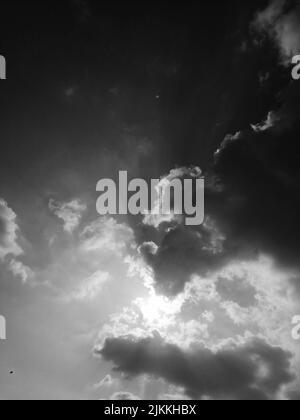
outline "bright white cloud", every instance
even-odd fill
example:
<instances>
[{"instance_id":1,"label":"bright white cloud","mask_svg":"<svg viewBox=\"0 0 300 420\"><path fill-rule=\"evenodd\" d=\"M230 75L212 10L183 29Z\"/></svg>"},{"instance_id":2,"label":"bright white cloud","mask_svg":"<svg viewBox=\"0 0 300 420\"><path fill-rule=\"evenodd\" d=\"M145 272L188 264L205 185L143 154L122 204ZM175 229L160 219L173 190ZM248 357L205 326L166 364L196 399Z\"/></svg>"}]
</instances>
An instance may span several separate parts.
<instances>
[{"instance_id":1,"label":"bright white cloud","mask_svg":"<svg viewBox=\"0 0 300 420\"><path fill-rule=\"evenodd\" d=\"M154 287L153 271L147 266L142 259L138 258L127 257L128 271L127 276L134 278L139 277L146 288L146 296L134 299L129 306L124 308L121 312L110 317L110 321L102 327L98 337L97 348L101 347L107 337L117 337L130 335L141 338L146 338L155 331L158 336L168 340L170 342L180 344L183 348L188 348L196 342L208 340L208 324L213 321L213 314L204 311L203 316L197 307L197 315L194 313L191 315L192 319L184 320L182 317L183 308L187 305L195 305L194 298L198 306L201 295L212 300L210 288L204 286L204 281L200 283L203 287L202 292L198 284L198 295L195 293L196 281L187 284L183 293L179 294L173 299L157 294ZM214 288L214 296L217 296Z\"/></svg>"},{"instance_id":2,"label":"bright white cloud","mask_svg":"<svg viewBox=\"0 0 300 420\"><path fill-rule=\"evenodd\" d=\"M163 339L187 349L200 344L212 349L225 345L229 339L237 343L243 343L250 337L260 337L273 344L291 348L290 331L290 322L293 311L297 310L297 301L293 301L292 288L288 286L291 273L279 271L270 258L262 257L260 259L248 262L234 261L208 279L197 276L193 276L190 282L186 284L184 291L173 299L158 295L153 288L153 273L143 262L135 259L126 259L129 266L128 276L140 276L148 291L147 296L136 299L120 313L110 317L110 321L102 327L96 347L100 348L107 337L133 336L139 338L150 337L154 330ZM228 290L228 295L219 293L219 286L221 281L224 291ZM236 293L230 293L231 287L236 288L237 283L241 283ZM250 287L253 292L253 299L246 299L249 295Z\"/></svg>"},{"instance_id":3,"label":"bright white cloud","mask_svg":"<svg viewBox=\"0 0 300 420\"><path fill-rule=\"evenodd\" d=\"M206 320L206 321L212 323L213 321L214 323L215 317L213 313L214 312L209 311L205 311L202 315L203 319Z\"/></svg>"},{"instance_id":4,"label":"bright white cloud","mask_svg":"<svg viewBox=\"0 0 300 420\"><path fill-rule=\"evenodd\" d=\"M78 200L74 200L66 203L56 201L52 199L49 202L49 209L60 219L64 222L64 231L71 234L79 226L82 216L83 212L87 209L86 205Z\"/></svg>"},{"instance_id":5,"label":"bright white cloud","mask_svg":"<svg viewBox=\"0 0 300 420\"><path fill-rule=\"evenodd\" d=\"M17 216L4 200L0 198L0 260L4 260L6 256L19 256L24 252L18 243L18 239L19 227L17 223Z\"/></svg>"},{"instance_id":6,"label":"bright white cloud","mask_svg":"<svg viewBox=\"0 0 300 420\"><path fill-rule=\"evenodd\" d=\"M0 198L0 262L4 262L8 270L16 277L20 278L25 284L34 274L32 270L16 258L24 254L22 247L19 243L20 239L20 230L17 221L17 216L4 200Z\"/></svg>"}]
</instances>

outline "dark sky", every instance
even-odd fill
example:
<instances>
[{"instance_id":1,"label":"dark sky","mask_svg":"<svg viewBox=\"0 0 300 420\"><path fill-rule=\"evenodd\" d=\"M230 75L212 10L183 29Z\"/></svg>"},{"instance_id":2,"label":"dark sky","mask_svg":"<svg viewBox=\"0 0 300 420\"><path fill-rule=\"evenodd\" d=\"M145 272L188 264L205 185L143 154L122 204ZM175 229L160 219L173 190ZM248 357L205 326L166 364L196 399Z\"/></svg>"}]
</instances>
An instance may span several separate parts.
<instances>
[{"instance_id":1,"label":"dark sky","mask_svg":"<svg viewBox=\"0 0 300 420\"><path fill-rule=\"evenodd\" d=\"M260 4L262 8L266 2L252 2L249 6L237 1L221 2L192 2L185 4L152 3L145 6L134 3L102 5L98 2L47 2L4 3L1 21L1 50L7 57L9 78L1 93L2 130L7 139L8 146L1 167L11 168L17 166L21 171L46 157L56 161L56 168L70 160L86 158L97 148L106 146L119 148L124 127L136 127L141 136L151 136L159 151L157 159L164 168L171 169L174 165L199 164L206 168L212 161L213 152L228 132L247 127L251 121L260 120L266 113L278 90L274 85L257 98L261 89L257 73L272 65L272 55L265 49L258 53L251 48L242 55L240 51L249 39L249 21ZM62 97L62 92L73 88L76 92L76 104ZM29 155L25 163L23 157L24 152ZM276 70L272 76L277 83ZM18 157L14 152L19 149Z\"/></svg>"}]
</instances>

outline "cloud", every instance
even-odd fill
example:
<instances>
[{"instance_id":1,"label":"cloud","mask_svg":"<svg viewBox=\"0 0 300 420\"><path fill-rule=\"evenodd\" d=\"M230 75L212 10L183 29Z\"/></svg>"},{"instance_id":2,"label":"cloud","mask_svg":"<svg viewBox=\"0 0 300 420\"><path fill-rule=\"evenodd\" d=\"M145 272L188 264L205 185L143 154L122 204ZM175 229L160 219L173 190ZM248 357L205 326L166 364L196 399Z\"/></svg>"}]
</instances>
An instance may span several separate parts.
<instances>
[{"instance_id":1,"label":"cloud","mask_svg":"<svg viewBox=\"0 0 300 420\"><path fill-rule=\"evenodd\" d=\"M300 6L298 1L293 3L286 0L272 0L266 9L258 13L253 23L254 28L259 31L267 34L273 41L279 50L282 64L286 65L290 65L292 57L300 53Z\"/></svg>"},{"instance_id":2,"label":"cloud","mask_svg":"<svg viewBox=\"0 0 300 420\"><path fill-rule=\"evenodd\" d=\"M7 268L14 276L20 278L24 284L25 283L33 278L34 272L22 262L16 259L25 253L19 243L22 238L19 226L17 222L17 216L4 200L0 198L0 263L5 262Z\"/></svg>"},{"instance_id":3,"label":"cloud","mask_svg":"<svg viewBox=\"0 0 300 420\"><path fill-rule=\"evenodd\" d=\"M154 248L147 243L141 246L140 250L146 261L153 269L157 289L161 292L169 296L175 295L183 291L185 284L190 281L192 274L198 274L206 275L211 270L215 270L225 263L227 257L225 249L226 239L212 219L207 218L202 227L194 228L189 228L182 225L173 228L165 232L159 246Z\"/></svg>"},{"instance_id":4,"label":"cloud","mask_svg":"<svg viewBox=\"0 0 300 420\"><path fill-rule=\"evenodd\" d=\"M297 150L300 131L299 123L295 121L295 116L299 109L299 102L295 102L294 94L288 91L287 100L283 107L277 112L278 118L272 118L272 129L268 129L264 126L256 126L255 130L246 130L240 133L238 137L231 140L227 139L216 154L214 173L221 181L223 186L223 191L212 196L207 199L207 207L222 228L230 244L238 243L241 250L252 252L256 251L272 255L276 261L290 268L300 268L298 256L300 251L298 237L299 237L298 218L300 207L298 196L300 177L298 167Z\"/></svg>"},{"instance_id":5,"label":"cloud","mask_svg":"<svg viewBox=\"0 0 300 420\"><path fill-rule=\"evenodd\" d=\"M29 280L28 279L32 278L34 274L32 270L24 264L18 260L12 259L9 264L9 269L13 274L16 278L17 277L21 278L22 282L25 283Z\"/></svg>"},{"instance_id":6,"label":"cloud","mask_svg":"<svg viewBox=\"0 0 300 420\"><path fill-rule=\"evenodd\" d=\"M83 282L79 285L77 289L69 293L64 299L69 302L74 301L89 301L98 296L101 292L104 286L109 280L110 276L108 272L97 271Z\"/></svg>"},{"instance_id":7,"label":"cloud","mask_svg":"<svg viewBox=\"0 0 300 420\"><path fill-rule=\"evenodd\" d=\"M110 400L119 401L133 400L133 401L137 400L141 400L141 398L129 392L116 392L118 393L114 393L110 398Z\"/></svg>"},{"instance_id":8,"label":"cloud","mask_svg":"<svg viewBox=\"0 0 300 420\"><path fill-rule=\"evenodd\" d=\"M103 348L98 352L104 359L115 364L116 370L132 377L144 375L152 375L163 379L174 385L183 387L187 395L192 398L205 398L247 400L275 399L279 397L279 393L284 385L288 384L295 378L291 372L291 354L278 347L274 347L261 340L254 340L242 346L233 345L225 347L217 352L213 352L205 348L198 348L191 351L184 351L175 345L168 344L158 337L138 340L128 336L114 339L107 339Z\"/></svg>"},{"instance_id":9,"label":"cloud","mask_svg":"<svg viewBox=\"0 0 300 420\"><path fill-rule=\"evenodd\" d=\"M119 223L114 219L107 217L100 217L79 229L76 235L72 235L72 241L62 238L62 241L57 241L50 244L51 258L48 264L44 268L40 269L38 277L40 282L51 285L55 290L55 292L60 302L88 302L91 304L96 304L95 298L100 294L106 292L106 286L108 282L113 287L126 271L127 265L123 258L135 252L134 234L131 228L125 224ZM115 304L107 302L110 305Z\"/></svg>"},{"instance_id":10,"label":"cloud","mask_svg":"<svg viewBox=\"0 0 300 420\"><path fill-rule=\"evenodd\" d=\"M67 203L58 202L52 199L49 202L49 209L60 219L64 222L64 231L71 234L78 227L82 217L83 212L87 209L87 206L78 200L74 200Z\"/></svg>"},{"instance_id":11,"label":"cloud","mask_svg":"<svg viewBox=\"0 0 300 420\"><path fill-rule=\"evenodd\" d=\"M289 281L290 275L288 271L281 271L270 258L262 257L250 262L232 261L212 275L205 277L193 276L191 281L185 284L185 290L174 298L160 296L150 290L149 297L137 299L121 313L112 317L108 323L100 330L96 346L96 354L100 355L104 349L105 360L113 362L119 373L124 374L126 378L148 375L152 378L158 377L178 387L184 387L187 398L230 399L273 399L285 397L280 391L283 385L292 385L294 378L291 372L298 372L295 355L296 349L290 337L290 321L297 308ZM216 376L216 390L210 389L198 390L199 385L172 376L172 370L186 369L188 377L191 371L204 369L200 363L203 357L203 365L208 364L208 371L194 380L201 381L202 375L208 383L212 381L211 377ZM218 361L224 359L224 365L232 366L233 375L243 369L243 363L252 363L248 370L254 374L246 385L248 377L233 388L226 388L231 379L230 374ZM276 365L281 363L280 358L274 361L282 348L282 367L286 359L286 373L289 380L281 382L279 373L278 385L274 386L274 391L265 384L277 379ZM165 372L164 367L172 357L174 346L182 356ZM226 382L220 381L223 389L218 389L218 377L226 376ZM178 395L182 393L163 390L164 394ZM127 361L132 355L132 364L127 370ZM113 349L108 343L115 343L117 356ZM149 338L155 330L155 338ZM228 351L232 356L227 359ZM133 364L137 363L137 372ZM243 362L240 368L241 358Z\"/></svg>"},{"instance_id":12,"label":"cloud","mask_svg":"<svg viewBox=\"0 0 300 420\"><path fill-rule=\"evenodd\" d=\"M113 338L132 335L139 339L149 337L154 330L168 343L177 345L184 349L188 350L198 345L204 345L214 351L224 340L229 338L237 342L241 342L241 337L261 337L268 341L290 349L291 342L290 331L290 321L294 313L298 312L297 296L293 294L293 286L289 285L290 273L285 271L280 271L271 259L266 257L262 257L257 260L244 262L238 261L232 261L225 267L206 277L193 276L191 281L186 283L184 291L175 297L169 298L165 296L158 295L151 286L150 280L147 279L148 296L134 300L118 314L114 315L101 329L98 336L96 347L101 348L108 337ZM138 269L134 269L131 275L135 278L140 276Z\"/></svg>"},{"instance_id":13,"label":"cloud","mask_svg":"<svg viewBox=\"0 0 300 420\"><path fill-rule=\"evenodd\" d=\"M112 378L111 375L106 375L100 382L94 385L95 390L96 389L106 388L110 388L116 383L114 382L118 382L118 381Z\"/></svg>"},{"instance_id":14,"label":"cloud","mask_svg":"<svg viewBox=\"0 0 300 420\"><path fill-rule=\"evenodd\" d=\"M112 251L119 255L121 255L128 245L134 243L134 235L132 229L125 224L118 223L114 218L102 217L96 220L86 227L84 229L80 235L81 243L81 250L85 252L98 252L99 250Z\"/></svg>"},{"instance_id":15,"label":"cloud","mask_svg":"<svg viewBox=\"0 0 300 420\"><path fill-rule=\"evenodd\" d=\"M257 305L256 295L257 291L254 286L248 283L247 280L242 278L233 276L234 277L225 279L220 277L216 285L216 290L223 300L232 301L236 303L241 307L246 308Z\"/></svg>"},{"instance_id":16,"label":"cloud","mask_svg":"<svg viewBox=\"0 0 300 420\"><path fill-rule=\"evenodd\" d=\"M261 123L251 125L252 129L257 133L266 131L270 129L275 126L276 122L280 119L279 118L276 113L271 111L268 115L266 120Z\"/></svg>"},{"instance_id":17,"label":"cloud","mask_svg":"<svg viewBox=\"0 0 300 420\"><path fill-rule=\"evenodd\" d=\"M174 222L179 224L183 222L183 217L177 214L176 209L173 202L173 209L171 205L171 210L170 214L161 214L160 208L161 204L166 196L166 193L169 188L172 181L178 179L182 180L187 179L196 179L202 177L202 172L200 168L195 166L191 167L182 167L171 170L169 174L162 177L156 188L159 197L155 203L153 211L148 215L144 216L143 223L146 225L155 227L157 229L164 223L170 224ZM171 197L172 200L172 194Z\"/></svg>"},{"instance_id":18,"label":"cloud","mask_svg":"<svg viewBox=\"0 0 300 420\"><path fill-rule=\"evenodd\" d=\"M161 394L158 399L164 401L182 401L187 400L188 402L189 398L186 396L181 394Z\"/></svg>"},{"instance_id":19,"label":"cloud","mask_svg":"<svg viewBox=\"0 0 300 420\"><path fill-rule=\"evenodd\" d=\"M17 223L17 216L13 210L9 208L7 203L2 199L0 197L0 260L4 260L6 256L19 256L24 252L18 243L18 239L19 227Z\"/></svg>"},{"instance_id":20,"label":"cloud","mask_svg":"<svg viewBox=\"0 0 300 420\"><path fill-rule=\"evenodd\" d=\"M292 391L289 392L288 396L290 400L294 401L298 401L300 400L300 396L299 387L300 384L297 384L297 388Z\"/></svg>"}]
</instances>

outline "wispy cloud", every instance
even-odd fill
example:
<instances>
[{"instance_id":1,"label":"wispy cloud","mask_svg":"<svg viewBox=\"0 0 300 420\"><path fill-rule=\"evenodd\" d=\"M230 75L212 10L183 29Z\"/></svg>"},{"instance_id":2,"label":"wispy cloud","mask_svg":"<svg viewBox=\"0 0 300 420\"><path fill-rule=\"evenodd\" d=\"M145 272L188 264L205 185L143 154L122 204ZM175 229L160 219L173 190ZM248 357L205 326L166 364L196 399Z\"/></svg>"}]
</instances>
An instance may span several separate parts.
<instances>
[{"instance_id":1,"label":"wispy cloud","mask_svg":"<svg viewBox=\"0 0 300 420\"><path fill-rule=\"evenodd\" d=\"M280 118L276 113L271 111L268 115L266 120L261 123L251 125L252 129L257 133L266 131L270 129L275 126L275 125L280 119Z\"/></svg>"},{"instance_id":2,"label":"wispy cloud","mask_svg":"<svg viewBox=\"0 0 300 420\"><path fill-rule=\"evenodd\" d=\"M140 400L141 398L129 392L118 392L114 394L110 397L110 400L118 401L118 400L122 401L131 400Z\"/></svg>"},{"instance_id":3,"label":"wispy cloud","mask_svg":"<svg viewBox=\"0 0 300 420\"><path fill-rule=\"evenodd\" d=\"M118 223L113 218L103 217L96 220L89 225L85 227L80 235L81 241L81 250L87 252L97 252L100 250L113 251L117 254L121 254L128 244L132 243L134 238L132 229L125 224Z\"/></svg>"},{"instance_id":4,"label":"wispy cloud","mask_svg":"<svg viewBox=\"0 0 300 420\"><path fill-rule=\"evenodd\" d=\"M63 221L64 225L63 224L64 231L71 234L79 226L82 216L83 212L87 209L87 206L79 200L75 200L68 202L59 202L52 199L49 202L49 208L57 217Z\"/></svg>"},{"instance_id":5,"label":"wispy cloud","mask_svg":"<svg viewBox=\"0 0 300 420\"><path fill-rule=\"evenodd\" d=\"M67 295L64 300L68 302L77 301L89 301L98 296L101 292L104 286L109 280L110 276L107 272L97 271L92 275L80 284L77 289Z\"/></svg>"},{"instance_id":6,"label":"wispy cloud","mask_svg":"<svg viewBox=\"0 0 300 420\"><path fill-rule=\"evenodd\" d=\"M16 260L17 259L12 259L9 264L9 268L15 277L17 277L21 278L22 282L25 283L34 275L33 271L28 267L20 261Z\"/></svg>"},{"instance_id":7,"label":"wispy cloud","mask_svg":"<svg viewBox=\"0 0 300 420\"><path fill-rule=\"evenodd\" d=\"M257 30L268 35L272 39L279 50L282 64L286 65L290 65L290 61L293 56L299 54L300 50L300 6L297 2L295 7L291 8L286 0L272 0L266 9L258 13L253 23L253 27Z\"/></svg>"},{"instance_id":8,"label":"wispy cloud","mask_svg":"<svg viewBox=\"0 0 300 420\"><path fill-rule=\"evenodd\" d=\"M9 255L12 256L19 256L24 252L18 243L18 239L19 227L17 223L17 216L15 213L1 197L0 199L0 260L4 260L5 257Z\"/></svg>"}]
</instances>

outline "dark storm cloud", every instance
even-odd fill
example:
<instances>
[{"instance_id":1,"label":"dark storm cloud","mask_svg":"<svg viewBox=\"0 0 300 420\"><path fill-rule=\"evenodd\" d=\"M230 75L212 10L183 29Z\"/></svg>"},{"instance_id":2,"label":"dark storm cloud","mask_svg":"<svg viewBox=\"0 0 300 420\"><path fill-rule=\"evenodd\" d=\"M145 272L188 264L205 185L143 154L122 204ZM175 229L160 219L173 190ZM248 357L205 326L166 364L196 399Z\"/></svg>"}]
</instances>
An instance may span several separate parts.
<instances>
[{"instance_id":1,"label":"dark storm cloud","mask_svg":"<svg viewBox=\"0 0 300 420\"><path fill-rule=\"evenodd\" d=\"M277 263L287 268L300 269L299 257L300 249L299 235L300 193L299 147L300 127L298 116L300 111L300 84L292 82L280 95L282 105L276 110L270 112L264 121L235 134L226 136L215 156L215 162L212 170L206 176L205 214L217 223L215 227L188 228L182 225L175 227L171 225L171 229L160 229L156 253L150 252L147 247L141 248L147 262L153 267L158 290L170 295L180 293L193 273L203 275L218 268L233 259L246 259L255 257L261 253L266 253L274 257Z\"/></svg>"},{"instance_id":2,"label":"dark storm cloud","mask_svg":"<svg viewBox=\"0 0 300 420\"><path fill-rule=\"evenodd\" d=\"M140 235L144 242L153 241L158 245L156 252L150 252L147 246L141 248L143 255L154 270L156 285L158 290L168 295L174 295L182 291L193 273L204 275L218 268L233 259L253 258L264 252L270 254L279 263L286 267L300 269L298 257L300 251L298 238L300 233L298 218L300 207L299 179L300 175L298 162L300 126L299 122L300 102L300 84L293 83L288 69L289 85L279 92L274 90L273 110L269 108L261 122L252 120L249 112L247 124L249 128L243 129L235 135L227 135L215 156L213 167L206 174L206 215L214 220L224 238L217 250L212 244L216 233L205 229L170 225L171 230L160 228L156 234ZM283 54L296 49L298 35L294 23L298 18L298 7L287 7L288 1L271 2L267 10L255 15L256 28L267 30L271 24L274 41L279 49L285 47ZM195 164L199 164L203 153L203 143L194 141L193 152ZM189 150L189 144L184 140L181 146ZM175 152L172 159L180 159ZM274 37L274 24L278 33ZM244 115L248 113L246 104ZM278 31L284 27L286 31Z\"/></svg>"},{"instance_id":3,"label":"dark storm cloud","mask_svg":"<svg viewBox=\"0 0 300 420\"><path fill-rule=\"evenodd\" d=\"M213 237L214 233L205 227L197 229L188 228L183 226L178 226L166 232L156 252L151 249L147 243L140 248L147 262L151 265L154 270L157 288L162 292L168 295L175 295L181 292L184 288L185 284L189 281L192 274L197 273L205 275L209 270L216 269L226 262L227 255L224 251L222 241L218 242L214 242Z\"/></svg>"},{"instance_id":4,"label":"dark storm cloud","mask_svg":"<svg viewBox=\"0 0 300 420\"><path fill-rule=\"evenodd\" d=\"M214 212L219 212L219 216L222 220L226 230L232 241L241 241L260 251L270 253L275 257L277 261L286 266L300 268L299 261L299 253L300 249L299 240L300 229L299 224L300 198L299 187L300 178L299 163L299 142L300 126L295 117L299 114L299 87L292 83L287 92L287 102L276 114L276 118L266 130L248 130L241 133L236 137L226 141L216 156L215 172L222 181L225 189L221 198L228 207L220 205Z\"/></svg>"},{"instance_id":5,"label":"dark storm cloud","mask_svg":"<svg viewBox=\"0 0 300 420\"><path fill-rule=\"evenodd\" d=\"M201 398L208 397L216 399L258 400L263 399L275 399L282 386L291 382L294 378L290 370L290 364L291 354L278 347L273 347L263 341L257 340L239 347L235 346L221 350L216 353L204 348L191 351L183 351L179 347L165 343L159 338L150 338L138 341L130 337L126 338L107 339L103 349L98 352L105 360L113 362L117 370L133 377L146 374L162 378L175 385L183 387L187 395L193 398Z\"/></svg>"}]
</instances>

